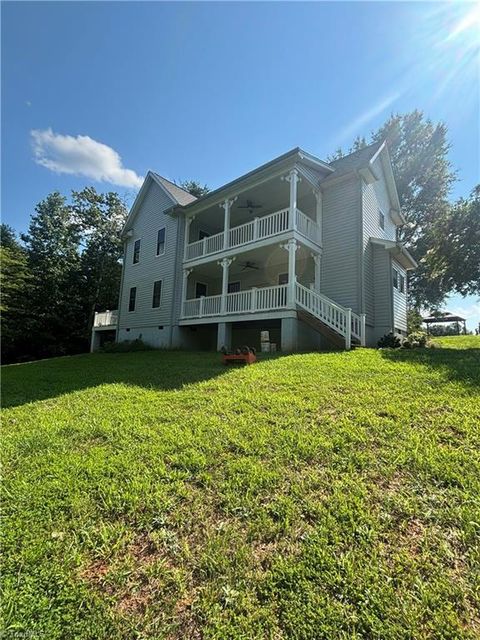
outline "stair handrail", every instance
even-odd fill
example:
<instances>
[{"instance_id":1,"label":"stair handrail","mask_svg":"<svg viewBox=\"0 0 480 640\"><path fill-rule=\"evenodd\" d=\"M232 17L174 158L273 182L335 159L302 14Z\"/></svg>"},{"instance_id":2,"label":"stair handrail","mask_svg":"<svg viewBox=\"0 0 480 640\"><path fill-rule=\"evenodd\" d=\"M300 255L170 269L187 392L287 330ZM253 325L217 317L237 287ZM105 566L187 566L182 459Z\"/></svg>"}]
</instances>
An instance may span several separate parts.
<instances>
[{"instance_id":1,"label":"stair handrail","mask_svg":"<svg viewBox=\"0 0 480 640\"><path fill-rule=\"evenodd\" d=\"M348 310L330 299L326 296L306 287L296 281L296 303L345 338L347 338L347 332L351 331L351 327L347 327L347 322ZM336 314L322 314L317 312L317 307L326 304L328 309L329 308L336 312ZM317 301L319 305L306 304L304 300L310 298Z\"/></svg>"}]
</instances>

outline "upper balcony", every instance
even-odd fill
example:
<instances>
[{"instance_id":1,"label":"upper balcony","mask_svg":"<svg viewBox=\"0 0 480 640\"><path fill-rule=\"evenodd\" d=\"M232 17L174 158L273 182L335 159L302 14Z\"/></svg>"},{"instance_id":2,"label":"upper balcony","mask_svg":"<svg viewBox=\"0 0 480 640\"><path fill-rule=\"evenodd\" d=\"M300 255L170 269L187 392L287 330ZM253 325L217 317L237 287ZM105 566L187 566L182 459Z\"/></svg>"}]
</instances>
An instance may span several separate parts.
<instances>
[{"instance_id":1,"label":"upper balcony","mask_svg":"<svg viewBox=\"0 0 480 640\"><path fill-rule=\"evenodd\" d=\"M271 244L268 239L277 237L280 242L292 237L311 245L313 251L322 245L321 228L321 190L304 177L300 169L293 167L289 171L279 173L256 184L240 187L222 200L214 200L186 215L186 228L184 254L184 263L189 266L222 257L218 254L236 254L256 246L262 247Z\"/></svg>"},{"instance_id":2,"label":"upper balcony","mask_svg":"<svg viewBox=\"0 0 480 640\"><path fill-rule=\"evenodd\" d=\"M286 232L293 227L300 234L312 242L320 244L321 238L320 229L317 223L299 209L295 209L295 225L290 225L290 208L286 208L262 217L255 217L252 221L230 228L226 235L224 231L209 236L205 236L200 240L187 244L185 250L185 261L189 261L221 252L225 250L248 245ZM228 239L226 244L224 238Z\"/></svg>"}]
</instances>

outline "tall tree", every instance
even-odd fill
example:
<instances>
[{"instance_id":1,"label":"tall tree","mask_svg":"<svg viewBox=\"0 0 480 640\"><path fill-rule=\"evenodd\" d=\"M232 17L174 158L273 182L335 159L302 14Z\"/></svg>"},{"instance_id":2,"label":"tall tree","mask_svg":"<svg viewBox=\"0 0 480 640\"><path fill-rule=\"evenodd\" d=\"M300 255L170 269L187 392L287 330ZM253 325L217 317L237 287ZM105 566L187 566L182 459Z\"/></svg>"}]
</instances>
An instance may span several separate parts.
<instances>
[{"instance_id":1,"label":"tall tree","mask_svg":"<svg viewBox=\"0 0 480 640\"><path fill-rule=\"evenodd\" d=\"M59 192L54 192L36 206L35 213L31 219L28 232L21 237L25 243L28 256L28 263L32 276L28 292L28 315L25 329L28 333L33 356L60 355L85 349L85 343L82 330L81 304L78 294L81 283L79 275L80 255L78 250L80 235L80 230L64 197Z\"/></svg>"},{"instance_id":2,"label":"tall tree","mask_svg":"<svg viewBox=\"0 0 480 640\"><path fill-rule=\"evenodd\" d=\"M2 224L0 234L0 260L1 264L0 277L1 303L0 308L2 316L2 360L7 362L15 359L16 345L20 327L25 323L25 312L27 296L27 287L30 281L30 273L28 268L26 251L19 243L13 229L6 224Z\"/></svg>"},{"instance_id":3,"label":"tall tree","mask_svg":"<svg viewBox=\"0 0 480 640\"><path fill-rule=\"evenodd\" d=\"M409 281L411 296L415 306L426 305L439 305L449 292L448 284L432 267L432 263L428 258L428 253L434 246L435 224L439 217L445 215L449 207L449 195L456 176L448 160L449 144L447 140L447 127L442 123L433 124L421 111L416 110L411 113L392 115L382 127L372 135L372 141L387 141L393 167L402 210L407 222L400 230L399 236L419 263L419 267L409 274Z\"/></svg>"},{"instance_id":4,"label":"tall tree","mask_svg":"<svg viewBox=\"0 0 480 640\"><path fill-rule=\"evenodd\" d=\"M435 279L440 281L442 290L454 291L463 295L473 295L480 294L480 184L472 190L469 199L462 198L442 212L433 222L431 236L432 244L424 257L428 272L432 274Z\"/></svg>"},{"instance_id":5,"label":"tall tree","mask_svg":"<svg viewBox=\"0 0 480 640\"><path fill-rule=\"evenodd\" d=\"M87 187L81 191L72 193L72 210L77 224L81 232L82 251L81 253L80 268L82 279L82 291L87 317L85 324L85 331L88 338L93 321L94 312L102 308L117 308L121 274L121 262L122 252L121 231L126 221L127 210L125 205L116 192L99 193L92 187Z\"/></svg>"},{"instance_id":6,"label":"tall tree","mask_svg":"<svg viewBox=\"0 0 480 640\"><path fill-rule=\"evenodd\" d=\"M180 186L191 194L197 198L203 197L205 195L210 191L209 187L205 184L206 185L202 185L198 181L192 180L185 180L180 182Z\"/></svg>"}]
</instances>

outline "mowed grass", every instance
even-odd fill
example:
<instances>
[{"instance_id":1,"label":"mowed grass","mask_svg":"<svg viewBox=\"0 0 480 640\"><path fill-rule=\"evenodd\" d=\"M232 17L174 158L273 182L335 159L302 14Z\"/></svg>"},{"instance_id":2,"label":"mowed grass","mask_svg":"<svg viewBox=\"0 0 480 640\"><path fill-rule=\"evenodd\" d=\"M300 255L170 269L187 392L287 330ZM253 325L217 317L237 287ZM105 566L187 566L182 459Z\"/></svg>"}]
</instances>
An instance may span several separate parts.
<instances>
[{"instance_id":1,"label":"mowed grass","mask_svg":"<svg viewBox=\"0 0 480 640\"><path fill-rule=\"evenodd\" d=\"M5 637L21 634L50 639L346 639L480 638L480 340L469 349L436 349L395 352L362 349L348 352L278 356L243 369L224 369L215 353L152 352L78 356L3 368L4 424L3 627Z\"/></svg>"}]
</instances>

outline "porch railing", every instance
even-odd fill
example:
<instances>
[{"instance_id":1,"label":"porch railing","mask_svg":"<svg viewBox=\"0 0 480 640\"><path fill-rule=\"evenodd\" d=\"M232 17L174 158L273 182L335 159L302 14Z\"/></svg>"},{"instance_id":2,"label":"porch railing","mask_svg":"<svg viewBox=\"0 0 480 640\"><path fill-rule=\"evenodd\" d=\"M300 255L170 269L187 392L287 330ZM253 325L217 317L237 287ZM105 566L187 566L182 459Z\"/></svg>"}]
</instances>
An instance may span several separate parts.
<instances>
[{"instance_id":1,"label":"porch railing","mask_svg":"<svg viewBox=\"0 0 480 640\"><path fill-rule=\"evenodd\" d=\"M104 312L95 312L94 321L94 327L114 326L117 324L118 316L118 310L108 310Z\"/></svg>"},{"instance_id":2,"label":"porch railing","mask_svg":"<svg viewBox=\"0 0 480 640\"><path fill-rule=\"evenodd\" d=\"M282 309L287 307L287 285L277 285L272 287L256 288L243 291L226 294L223 306L222 305L222 295L210 296L186 300L183 305L183 318L198 318L234 314L251 313Z\"/></svg>"},{"instance_id":3,"label":"porch railing","mask_svg":"<svg viewBox=\"0 0 480 640\"><path fill-rule=\"evenodd\" d=\"M260 218L256 218L242 225L230 228L228 236L228 248L238 247L283 233L289 229L289 209L286 208ZM186 245L185 260L191 260L219 252L225 249L224 244L224 233L222 232ZM314 242L320 243L320 229L313 220L297 209L296 214L296 223L298 232Z\"/></svg>"}]
</instances>

